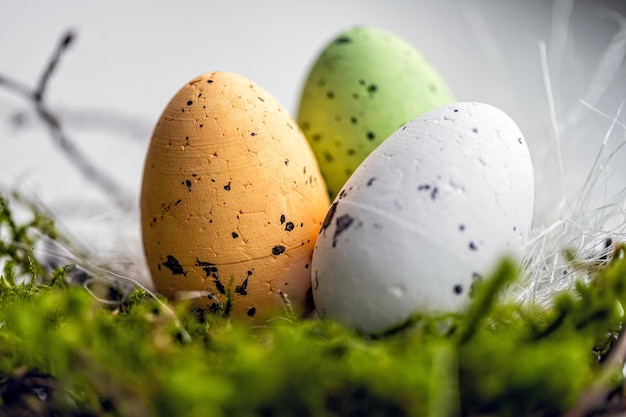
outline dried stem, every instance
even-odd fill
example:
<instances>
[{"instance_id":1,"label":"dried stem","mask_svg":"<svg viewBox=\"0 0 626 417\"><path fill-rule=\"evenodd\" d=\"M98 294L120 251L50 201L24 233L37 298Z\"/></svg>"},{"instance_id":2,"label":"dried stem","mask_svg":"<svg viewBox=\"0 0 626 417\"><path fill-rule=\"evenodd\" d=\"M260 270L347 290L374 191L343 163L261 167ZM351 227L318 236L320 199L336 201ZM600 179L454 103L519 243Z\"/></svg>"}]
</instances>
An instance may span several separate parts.
<instances>
[{"instance_id":1,"label":"dried stem","mask_svg":"<svg viewBox=\"0 0 626 417\"><path fill-rule=\"evenodd\" d=\"M130 208L132 199L128 193L113 179L95 165L85 153L80 150L64 131L58 119L45 103L45 95L49 82L57 67L64 53L72 43L75 38L75 32L67 31L62 38L54 52L38 82L35 89L31 89L27 86L10 78L0 75L0 85L23 97L33 105L36 113L47 127L53 142L74 165L82 175L86 179L95 185L114 201L116 205L122 208Z\"/></svg>"}]
</instances>

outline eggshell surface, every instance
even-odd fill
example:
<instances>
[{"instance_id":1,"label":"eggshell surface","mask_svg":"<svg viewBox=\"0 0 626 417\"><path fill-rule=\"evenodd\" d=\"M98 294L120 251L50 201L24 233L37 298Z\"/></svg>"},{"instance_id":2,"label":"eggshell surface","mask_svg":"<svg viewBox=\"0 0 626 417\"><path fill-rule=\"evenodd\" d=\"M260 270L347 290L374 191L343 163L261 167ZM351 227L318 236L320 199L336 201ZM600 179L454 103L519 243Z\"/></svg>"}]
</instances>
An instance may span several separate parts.
<instances>
[{"instance_id":1,"label":"eggshell surface","mask_svg":"<svg viewBox=\"0 0 626 417\"><path fill-rule=\"evenodd\" d=\"M373 27L356 27L341 33L326 46L311 69L301 95L298 117L298 121L314 151L332 197L337 194L348 178L371 151L403 124L429 110L455 101L450 90L434 67L407 41L385 30Z\"/></svg>"},{"instance_id":2,"label":"eggshell surface","mask_svg":"<svg viewBox=\"0 0 626 417\"><path fill-rule=\"evenodd\" d=\"M146 158L140 204L143 240L146 258L156 290L171 299L192 294L194 306L217 312L227 310L231 315L257 321L267 319L280 312L285 305L281 292L285 293L297 313L305 311L310 283L310 264L314 242L329 204L327 191L310 147L293 119L268 92L244 77L226 72L214 72L201 75L185 85L170 101L155 128Z\"/></svg>"},{"instance_id":3,"label":"eggshell surface","mask_svg":"<svg viewBox=\"0 0 626 417\"><path fill-rule=\"evenodd\" d=\"M418 311L441 312L457 311L467 304L474 281L491 272L503 255L520 257L532 222L534 191L532 163L524 137L512 119L495 107L479 103L455 103L428 112L404 125L372 152L349 179L331 206L322 226L313 255L312 284L315 306L321 317L330 317L367 333L382 332L402 323Z\"/></svg>"}]
</instances>

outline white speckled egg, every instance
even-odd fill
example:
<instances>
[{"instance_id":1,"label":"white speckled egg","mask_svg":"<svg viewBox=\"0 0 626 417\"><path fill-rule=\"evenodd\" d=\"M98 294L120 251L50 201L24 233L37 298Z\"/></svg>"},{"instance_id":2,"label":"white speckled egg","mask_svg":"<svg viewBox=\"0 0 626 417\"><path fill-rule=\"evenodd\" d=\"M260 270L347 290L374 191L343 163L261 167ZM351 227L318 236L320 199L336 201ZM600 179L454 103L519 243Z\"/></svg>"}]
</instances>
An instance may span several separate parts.
<instances>
[{"instance_id":1,"label":"white speckled egg","mask_svg":"<svg viewBox=\"0 0 626 417\"><path fill-rule=\"evenodd\" d=\"M521 132L513 120L500 110L488 104L462 102L445 106L428 112L401 127L372 152L349 179L331 206L318 236L312 260L312 286L315 305L320 317L329 317L368 333L381 332L400 324L418 311L442 312L457 311L467 303L474 280L491 272L502 255L520 256L531 226L534 196L533 170L528 148Z\"/></svg>"}]
</instances>

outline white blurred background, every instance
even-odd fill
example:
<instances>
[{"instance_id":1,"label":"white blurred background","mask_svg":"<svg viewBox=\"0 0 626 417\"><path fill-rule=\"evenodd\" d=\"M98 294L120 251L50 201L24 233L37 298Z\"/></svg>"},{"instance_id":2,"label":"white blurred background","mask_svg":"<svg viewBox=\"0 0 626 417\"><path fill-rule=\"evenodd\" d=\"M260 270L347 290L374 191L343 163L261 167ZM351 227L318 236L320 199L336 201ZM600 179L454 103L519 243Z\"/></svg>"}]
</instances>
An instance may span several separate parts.
<instances>
[{"instance_id":1,"label":"white blurred background","mask_svg":"<svg viewBox=\"0 0 626 417\"><path fill-rule=\"evenodd\" d=\"M95 165L120 183L132 208L123 211L77 172L72 163L54 145L44 125L37 118L30 103L0 85L0 192L16 188L40 201L57 214L60 224L74 234L81 243L104 258L117 259L120 255L141 257L137 205L145 152L153 126L168 101L183 84L200 73L216 70L237 72L259 83L295 114L301 88L309 68L325 44L338 33L356 24L380 26L406 39L425 54L440 71L460 101L482 101L502 108L518 123L530 147L536 175L536 206L535 227L539 229L558 219L615 202L615 209L602 227L609 228L626 221L618 214L626 199L626 145L625 113L617 114L626 97L626 0L607 1L589 0L480 0L330 1L188 1L183 3L159 1L5 1L0 12L0 75L34 86L57 43L66 29L73 29L77 36L50 81L46 101L76 145L91 157ZM585 207L574 205L590 173L599 177L591 195L583 197ZM542 61L542 42L546 58Z\"/></svg>"}]
</instances>

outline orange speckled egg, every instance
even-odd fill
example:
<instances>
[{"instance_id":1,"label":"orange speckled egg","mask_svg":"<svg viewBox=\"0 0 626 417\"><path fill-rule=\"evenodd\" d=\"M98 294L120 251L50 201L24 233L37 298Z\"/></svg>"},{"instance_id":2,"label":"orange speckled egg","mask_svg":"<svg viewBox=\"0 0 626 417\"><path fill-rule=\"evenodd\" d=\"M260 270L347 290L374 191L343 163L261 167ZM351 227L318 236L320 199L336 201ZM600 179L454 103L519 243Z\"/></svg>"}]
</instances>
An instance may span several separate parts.
<instances>
[{"instance_id":1,"label":"orange speckled egg","mask_svg":"<svg viewBox=\"0 0 626 417\"><path fill-rule=\"evenodd\" d=\"M305 313L310 290L310 263L315 240L329 205L328 193L314 156L304 136L291 116L268 92L244 77L226 71L202 74L185 85L168 104L154 130L145 163L140 203L143 240L146 258L156 290L170 299L193 297L193 306L259 322L281 313L285 303L281 293L285 293L297 313Z\"/></svg>"}]
</instances>

